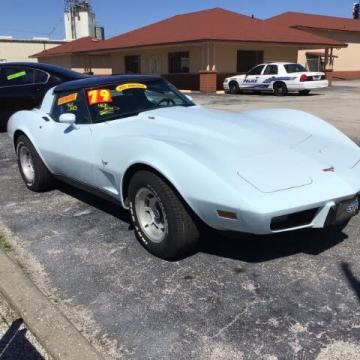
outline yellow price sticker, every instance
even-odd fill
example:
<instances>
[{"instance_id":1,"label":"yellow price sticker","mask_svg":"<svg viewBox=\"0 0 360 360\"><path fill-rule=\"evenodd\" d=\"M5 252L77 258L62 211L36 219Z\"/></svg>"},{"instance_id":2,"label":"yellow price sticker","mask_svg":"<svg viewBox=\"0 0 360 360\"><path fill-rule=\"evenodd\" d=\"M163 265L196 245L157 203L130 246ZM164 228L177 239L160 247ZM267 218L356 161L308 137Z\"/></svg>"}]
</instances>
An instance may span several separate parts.
<instances>
[{"instance_id":1,"label":"yellow price sticker","mask_svg":"<svg viewBox=\"0 0 360 360\"><path fill-rule=\"evenodd\" d=\"M138 83L129 83L125 84L119 85L116 87L116 91L119 92L121 92L125 90L134 89L142 89L146 90L147 88L148 87L144 84Z\"/></svg>"}]
</instances>

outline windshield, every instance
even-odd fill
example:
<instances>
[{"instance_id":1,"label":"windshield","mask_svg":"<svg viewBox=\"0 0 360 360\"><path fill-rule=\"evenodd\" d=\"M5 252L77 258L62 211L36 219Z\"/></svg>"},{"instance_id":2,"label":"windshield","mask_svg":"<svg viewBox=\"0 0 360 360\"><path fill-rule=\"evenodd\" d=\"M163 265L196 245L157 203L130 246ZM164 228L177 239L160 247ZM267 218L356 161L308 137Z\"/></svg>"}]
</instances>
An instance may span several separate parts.
<instances>
[{"instance_id":1,"label":"windshield","mask_svg":"<svg viewBox=\"0 0 360 360\"><path fill-rule=\"evenodd\" d=\"M305 72L307 71L304 66L303 66L299 64L286 64L284 66L288 74L289 73Z\"/></svg>"},{"instance_id":2,"label":"windshield","mask_svg":"<svg viewBox=\"0 0 360 360\"><path fill-rule=\"evenodd\" d=\"M88 90L87 95L88 102L93 122L97 123L136 115L142 112L166 107L183 106L183 107L194 106L193 102L179 92L176 88L166 81L162 79L140 82L133 82L114 84L100 88Z\"/></svg>"}]
</instances>

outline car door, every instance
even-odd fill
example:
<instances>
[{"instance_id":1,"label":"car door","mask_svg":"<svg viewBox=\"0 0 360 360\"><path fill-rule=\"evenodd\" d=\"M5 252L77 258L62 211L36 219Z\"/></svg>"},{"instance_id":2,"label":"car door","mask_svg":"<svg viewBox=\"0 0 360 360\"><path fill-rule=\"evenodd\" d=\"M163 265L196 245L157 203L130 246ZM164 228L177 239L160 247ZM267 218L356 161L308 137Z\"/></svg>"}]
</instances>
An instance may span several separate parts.
<instances>
[{"instance_id":1,"label":"car door","mask_svg":"<svg viewBox=\"0 0 360 360\"><path fill-rule=\"evenodd\" d=\"M266 67L261 78L264 89L266 89L268 88L272 90L272 85L278 78L279 70L278 65L272 64L270 64L266 66Z\"/></svg>"},{"instance_id":2,"label":"car door","mask_svg":"<svg viewBox=\"0 0 360 360\"><path fill-rule=\"evenodd\" d=\"M41 151L46 161L52 172L58 175L92 186L94 185L93 161L94 156L91 120L87 106L84 100L84 96L82 91L74 91L56 94L50 115L48 121L44 121L44 129L48 139L43 139ZM60 115L70 113L75 114L76 118L76 124L68 124L59 122Z\"/></svg>"},{"instance_id":3,"label":"car door","mask_svg":"<svg viewBox=\"0 0 360 360\"><path fill-rule=\"evenodd\" d=\"M241 83L241 88L248 89L254 89L258 88L261 83L261 76L264 69L265 65L259 65L250 70L246 75L244 80L242 84Z\"/></svg>"}]
</instances>

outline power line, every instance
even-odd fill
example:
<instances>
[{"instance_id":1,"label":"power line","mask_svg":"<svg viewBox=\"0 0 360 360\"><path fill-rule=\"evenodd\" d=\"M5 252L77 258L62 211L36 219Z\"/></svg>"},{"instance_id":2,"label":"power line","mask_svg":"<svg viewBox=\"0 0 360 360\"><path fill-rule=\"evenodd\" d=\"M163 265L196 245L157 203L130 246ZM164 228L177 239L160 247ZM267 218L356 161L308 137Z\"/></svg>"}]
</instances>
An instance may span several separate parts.
<instances>
[{"instance_id":1,"label":"power line","mask_svg":"<svg viewBox=\"0 0 360 360\"><path fill-rule=\"evenodd\" d=\"M49 37L54 34L57 29L61 23L62 25L63 23L63 17L61 17L56 25L52 28L48 34L48 38Z\"/></svg>"}]
</instances>

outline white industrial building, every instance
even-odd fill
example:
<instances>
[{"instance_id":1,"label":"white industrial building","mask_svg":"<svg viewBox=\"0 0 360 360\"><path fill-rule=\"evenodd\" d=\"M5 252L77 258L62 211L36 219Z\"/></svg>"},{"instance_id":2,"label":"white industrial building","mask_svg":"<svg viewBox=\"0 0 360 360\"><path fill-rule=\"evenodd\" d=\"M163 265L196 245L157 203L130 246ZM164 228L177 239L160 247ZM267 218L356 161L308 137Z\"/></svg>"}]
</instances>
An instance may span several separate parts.
<instances>
[{"instance_id":1,"label":"white industrial building","mask_svg":"<svg viewBox=\"0 0 360 360\"><path fill-rule=\"evenodd\" d=\"M65 31L65 40L52 40L47 37L34 37L31 39L17 39L10 36L2 36L0 33L0 62L9 62L30 61L37 62L37 59L30 56L74 40L87 37L93 38L104 39L104 28L102 27L96 26L95 14L92 9L90 1L78 0L67 0L65 3L64 19Z\"/></svg>"}]
</instances>

